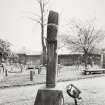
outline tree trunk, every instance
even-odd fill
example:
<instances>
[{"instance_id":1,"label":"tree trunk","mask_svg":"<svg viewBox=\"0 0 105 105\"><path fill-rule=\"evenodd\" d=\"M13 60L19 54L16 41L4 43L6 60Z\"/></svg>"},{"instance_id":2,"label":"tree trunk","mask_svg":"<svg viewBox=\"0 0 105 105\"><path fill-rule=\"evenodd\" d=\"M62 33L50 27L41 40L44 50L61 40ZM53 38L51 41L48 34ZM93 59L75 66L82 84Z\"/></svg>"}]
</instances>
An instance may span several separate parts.
<instances>
[{"instance_id":1,"label":"tree trunk","mask_svg":"<svg viewBox=\"0 0 105 105\"><path fill-rule=\"evenodd\" d=\"M87 70L88 60L88 55L86 51L84 54L84 62L85 70Z\"/></svg>"},{"instance_id":2,"label":"tree trunk","mask_svg":"<svg viewBox=\"0 0 105 105\"><path fill-rule=\"evenodd\" d=\"M45 66L47 62L46 61L47 57L46 52L46 46L44 45L42 49L43 50L42 53L42 65L44 65Z\"/></svg>"},{"instance_id":3,"label":"tree trunk","mask_svg":"<svg viewBox=\"0 0 105 105\"><path fill-rule=\"evenodd\" d=\"M85 70L87 70L87 60L85 60Z\"/></svg>"},{"instance_id":4,"label":"tree trunk","mask_svg":"<svg viewBox=\"0 0 105 105\"><path fill-rule=\"evenodd\" d=\"M41 8L41 35L42 47L42 65L45 65L46 63L46 44L44 40L44 12L42 6Z\"/></svg>"},{"instance_id":5,"label":"tree trunk","mask_svg":"<svg viewBox=\"0 0 105 105\"><path fill-rule=\"evenodd\" d=\"M6 78L8 76L8 72L6 68L5 70L5 74Z\"/></svg>"}]
</instances>

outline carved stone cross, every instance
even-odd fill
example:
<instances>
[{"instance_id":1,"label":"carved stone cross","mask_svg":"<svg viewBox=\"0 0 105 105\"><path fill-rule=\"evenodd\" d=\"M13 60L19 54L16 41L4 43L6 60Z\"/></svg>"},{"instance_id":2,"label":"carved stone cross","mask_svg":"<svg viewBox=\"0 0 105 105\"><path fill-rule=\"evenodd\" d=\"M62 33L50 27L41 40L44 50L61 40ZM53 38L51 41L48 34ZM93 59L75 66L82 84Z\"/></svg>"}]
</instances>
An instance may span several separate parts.
<instances>
[{"instance_id":1,"label":"carved stone cross","mask_svg":"<svg viewBox=\"0 0 105 105\"><path fill-rule=\"evenodd\" d=\"M56 66L57 62L57 50L56 52L57 48L57 37L58 23L58 13L54 12L55 11L50 11L48 19L47 34L47 68L46 83L46 87L49 88L54 88L55 87L56 75L56 68L57 64Z\"/></svg>"},{"instance_id":2,"label":"carved stone cross","mask_svg":"<svg viewBox=\"0 0 105 105\"><path fill-rule=\"evenodd\" d=\"M56 68L57 64L56 66L57 60L57 36L58 26L57 28L58 22L58 13L54 12L55 11L50 11L49 14L48 19L47 34L47 66L46 81L46 88L40 89L38 91L34 105L63 105L64 100L63 98L63 94L61 90L60 89L56 89L55 87L56 75Z\"/></svg>"}]
</instances>

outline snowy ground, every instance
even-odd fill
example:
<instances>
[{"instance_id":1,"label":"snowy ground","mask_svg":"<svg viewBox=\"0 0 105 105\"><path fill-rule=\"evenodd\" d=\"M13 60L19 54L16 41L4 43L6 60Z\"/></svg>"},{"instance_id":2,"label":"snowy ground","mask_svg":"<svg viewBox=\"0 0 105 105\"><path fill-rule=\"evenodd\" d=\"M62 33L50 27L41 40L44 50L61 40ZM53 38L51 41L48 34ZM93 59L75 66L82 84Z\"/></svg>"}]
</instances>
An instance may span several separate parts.
<instances>
[{"instance_id":1,"label":"snowy ground","mask_svg":"<svg viewBox=\"0 0 105 105\"><path fill-rule=\"evenodd\" d=\"M1 78L0 84L0 88L6 87L21 86L33 84L36 84L45 83L46 79L46 70L44 69L43 68L40 74L37 73L37 70L32 70L36 72L35 73L33 77L33 81L30 81L30 71L28 70L24 70L23 72L13 73L8 73L8 76L7 77L3 75L0 74L0 80ZM83 69L84 68L80 68L73 66L66 66L64 67L63 67L60 71L57 76L57 81L65 81L76 80L81 79L88 78L92 77L91 78L97 77L104 76L105 74L101 74L87 75L82 75Z\"/></svg>"},{"instance_id":2,"label":"snowy ground","mask_svg":"<svg viewBox=\"0 0 105 105\"><path fill-rule=\"evenodd\" d=\"M81 94L82 100L78 101L78 104L81 105L104 105L105 103L105 77L98 77L96 78L91 78L80 80L75 81L71 81L65 82L57 83L57 88L61 89L63 91L64 95L65 105L74 105L74 103L73 99L68 96L65 90L66 90L66 86L70 83L72 83L78 87L82 92ZM42 85L37 85L35 86L29 86L13 88L0 89L0 105L34 105L35 98L38 88L40 88L44 86Z\"/></svg>"}]
</instances>

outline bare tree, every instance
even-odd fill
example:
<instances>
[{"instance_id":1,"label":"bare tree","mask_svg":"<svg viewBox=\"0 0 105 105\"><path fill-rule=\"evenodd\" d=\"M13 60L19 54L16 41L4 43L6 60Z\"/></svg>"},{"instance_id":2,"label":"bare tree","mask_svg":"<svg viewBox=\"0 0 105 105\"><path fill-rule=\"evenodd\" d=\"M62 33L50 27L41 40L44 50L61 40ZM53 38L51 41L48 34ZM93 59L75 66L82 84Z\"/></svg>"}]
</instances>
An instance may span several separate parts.
<instances>
[{"instance_id":1,"label":"bare tree","mask_svg":"<svg viewBox=\"0 0 105 105\"><path fill-rule=\"evenodd\" d=\"M45 26L47 22L46 15L47 17L48 7L49 0L36 0L37 4L38 3L40 10L40 14L36 15L38 14L35 14L35 17L30 17L30 19L31 19L37 23L40 24L41 33L41 37L42 49L42 64L45 65L46 63L46 39L44 35L45 35Z\"/></svg>"},{"instance_id":2,"label":"bare tree","mask_svg":"<svg viewBox=\"0 0 105 105\"><path fill-rule=\"evenodd\" d=\"M101 30L95 29L95 26L92 24L87 23L89 24L80 24L74 23L73 25L72 23L71 31L72 32L68 34L70 35L67 35L63 36L63 41L64 45L66 45L70 50L78 52L82 52L83 54L83 58L85 67L85 71L87 69L88 59L90 56L90 54L96 53L94 52L98 49L97 46L99 43L100 42L104 39L105 35L105 32Z\"/></svg>"},{"instance_id":3,"label":"bare tree","mask_svg":"<svg viewBox=\"0 0 105 105\"><path fill-rule=\"evenodd\" d=\"M0 39L0 61L1 59L0 63L2 63L3 72L7 70L5 67L5 64L3 63L2 62L8 59L9 56L11 51L10 49L11 43L2 39ZM6 74L7 77L7 72L5 72Z\"/></svg>"},{"instance_id":4,"label":"bare tree","mask_svg":"<svg viewBox=\"0 0 105 105\"><path fill-rule=\"evenodd\" d=\"M12 62L13 64L18 63L19 59L19 57L16 53L12 52L11 52L9 56L9 62L10 60L9 64L10 63Z\"/></svg>"},{"instance_id":5,"label":"bare tree","mask_svg":"<svg viewBox=\"0 0 105 105\"><path fill-rule=\"evenodd\" d=\"M8 58L11 52L10 48L11 44L10 42L0 39L0 50L1 56L1 60L6 59Z\"/></svg>"}]
</instances>

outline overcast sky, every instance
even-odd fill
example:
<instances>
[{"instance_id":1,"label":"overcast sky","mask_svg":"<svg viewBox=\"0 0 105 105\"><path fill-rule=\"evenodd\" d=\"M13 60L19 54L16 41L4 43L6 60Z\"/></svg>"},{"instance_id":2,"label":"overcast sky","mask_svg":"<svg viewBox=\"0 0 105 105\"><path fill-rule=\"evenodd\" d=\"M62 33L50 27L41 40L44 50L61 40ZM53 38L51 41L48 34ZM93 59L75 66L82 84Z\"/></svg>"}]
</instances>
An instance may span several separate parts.
<instances>
[{"instance_id":1,"label":"overcast sky","mask_svg":"<svg viewBox=\"0 0 105 105\"><path fill-rule=\"evenodd\" d=\"M29 16L33 16L32 13L39 13L39 9L37 3L35 3L35 0L0 0L0 38L7 40L13 44L13 45L12 49L15 51L20 50L18 49L24 48L28 49L32 51L39 52L41 51L41 47L40 32L40 26L27 18ZM60 23L64 23L66 20L70 19L74 19L87 20L96 19L97 23L97 26L102 27L100 28L105 29L105 0L51 0L51 1L49 4L50 9L54 10L59 12L60 16Z\"/></svg>"}]
</instances>

